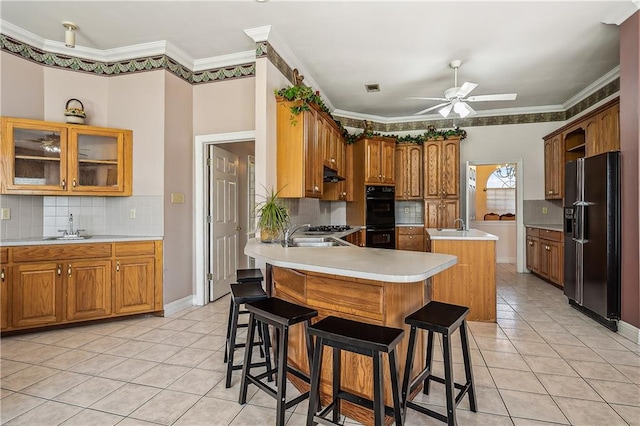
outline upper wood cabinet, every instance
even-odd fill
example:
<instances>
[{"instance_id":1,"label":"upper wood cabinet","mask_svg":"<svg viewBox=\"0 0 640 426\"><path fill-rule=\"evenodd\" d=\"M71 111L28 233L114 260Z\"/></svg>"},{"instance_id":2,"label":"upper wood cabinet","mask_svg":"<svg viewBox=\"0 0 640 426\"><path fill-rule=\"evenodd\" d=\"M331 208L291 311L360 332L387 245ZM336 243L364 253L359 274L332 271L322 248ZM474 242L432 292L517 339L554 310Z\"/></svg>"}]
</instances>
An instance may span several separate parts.
<instances>
[{"instance_id":1,"label":"upper wood cabinet","mask_svg":"<svg viewBox=\"0 0 640 426\"><path fill-rule=\"evenodd\" d=\"M562 134L558 134L544 141L544 154L545 176L545 199L563 199L564 175L564 151L562 148Z\"/></svg>"},{"instance_id":2,"label":"upper wood cabinet","mask_svg":"<svg viewBox=\"0 0 640 426\"><path fill-rule=\"evenodd\" d=\"M452 138L444 140L426 141L423 146L424 154L424 199L438 199L442 198L451 199L459 199L460 195L460 138Z\"/></svg>"},{"instance_id":3,"label":"upper wood cabinet","mask_svg":"<svg viewBox=\"0 0 640 426\"><path fill-rule=\"evenodd\" d=\"M130 196L132 192L132 130L127 130L68 124L25 119L3 117L1 121L1 145L3 171L1 179L0 191L5 194Z\"/></svg>"},{"instance_id":4,"label":"upper wood cabinet","mask_svg":"<svg viewBox=\"0 0 640 426\"><path fill-rule=\"evenodd\" d=\"M377 136L376 137L361 139L357 144L363 144L364 148L365 184L374 185L395 185L395 176L394 174L396 139Z\"/></svg>"},{"instance_id":5,"label":"upper wood cabinet","mask_svg":"<svg viewBox=\"0 0 640 426\"><path fill-rule=\"evenodd\" d=\"M434 198L425 200L424 216L425 228L454 228L455 226L454 221L461 216L459 216L459 200L443 199L435 200Z\"/></svg>"},{"instance_id":6,"label":"upper wood cabinet","mask_svg":"<svg viewBox=\"0 0 640 426\"><path fill-rule=\"evenodd\" d=\"M587 142L587 156L595 155L606 152L620 150L620 144L619 111L619 104L616 104L598 114L596 118L598 130L598 137L595 143L591 146Z\"/></svg>"},{"instance_id":7,"label":"upper wood cabinet","mask_svg":"<svg viewBox=\"0 0 640 426\"><path fill-rule=\"evenodd\" d=\"M422 199L422 180L423 182L422 167L423 162L422 153L422 146L417 144L397 144L395 150L395 165L396 199L401 200L411 200Z\"/></svg>"}]
</instances>

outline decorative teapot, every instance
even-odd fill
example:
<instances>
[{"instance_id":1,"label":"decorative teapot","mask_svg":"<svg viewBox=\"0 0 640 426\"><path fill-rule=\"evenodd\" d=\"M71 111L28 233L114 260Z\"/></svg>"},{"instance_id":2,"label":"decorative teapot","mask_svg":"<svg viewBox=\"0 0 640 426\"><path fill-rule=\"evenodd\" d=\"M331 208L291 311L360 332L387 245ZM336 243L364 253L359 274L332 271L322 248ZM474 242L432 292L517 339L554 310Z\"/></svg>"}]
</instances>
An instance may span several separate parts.
<instances>
[{"instance_id":1,"label":"decorative teapot","mask_svg":"<svg viewBox=\"0 0 640 426\"><path fill-rule=\"evenodd\" d=\"M79 124L83 124L86 117L83 104L80 100L72 98L67 101L64 114L66 118L67 123Z\"/></svg>"}]
</instances>

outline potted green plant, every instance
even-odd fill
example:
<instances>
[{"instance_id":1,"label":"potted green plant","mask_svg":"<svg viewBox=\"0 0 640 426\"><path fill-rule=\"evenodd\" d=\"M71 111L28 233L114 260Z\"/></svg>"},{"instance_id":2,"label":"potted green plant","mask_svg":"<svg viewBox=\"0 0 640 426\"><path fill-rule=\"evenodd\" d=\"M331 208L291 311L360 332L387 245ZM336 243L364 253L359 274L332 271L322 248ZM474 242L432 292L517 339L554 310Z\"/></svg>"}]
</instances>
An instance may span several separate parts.
<instances>
[{"instance_id":1,"label":"potted green plant","mask_svg":"<svg viewBox=\"0 0 640 426\"><path fill-rule=\"evenodd\" d=\"M265 200L256 205L256 214L258 218L257 226L260 231L260 238L262 242L273 242L277 241L282 233L287 227L289 220L289 215L287 209L277 197L279 193L272 188L270 192L265 196Z\"/></svg>"}]
</instances>

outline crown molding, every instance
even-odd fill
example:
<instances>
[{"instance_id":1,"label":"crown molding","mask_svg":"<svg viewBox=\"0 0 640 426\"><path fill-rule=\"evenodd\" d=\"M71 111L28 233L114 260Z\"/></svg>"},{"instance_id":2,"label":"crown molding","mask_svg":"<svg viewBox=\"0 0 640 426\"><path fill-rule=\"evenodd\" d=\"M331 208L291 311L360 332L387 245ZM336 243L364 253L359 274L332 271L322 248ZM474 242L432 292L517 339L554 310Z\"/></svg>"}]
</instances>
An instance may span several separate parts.
<instances>
[{"instance_id":1,"label":"crown molding","mask_svg":"<svg viewBox=\"0 0 640 426\"><path fill-rule=\"evenodd\" d=\"M266 26L246 29L244 31L246 35L253 39L255 43L267 41L269 37L271 30L271 24Z\"/></svg>"},{"instance_id":2,"label":"crown molding","mask_svg":"<svg viewBox=\"0 0 640 426\"><path fill-rule=\"evenodd\" d=\"M614 11L606 18L601 21L602 23L607 24L621 25L624 22L636 12L640 9L640 0L633 0L628 3L624 3L621 5L619 10Z\"/></svg>"},{"instance_id":3,"label":"crown molding","mask_svg":"<svg viewBox=\"0 0 640 426\"><path fill-rule=\"evenodd\" d=\"M195 60L193 64L193 71L196 72L208 69L224 67L255 62L256 56L255 50L250 50L241 52L213 57Z\"/></svg>"},{"instance_id":4,"label":"crown molding","mask_svg":"<svg viewBox=\"0 0 640 426\"><path fill-rule=\"evenodd\" d=\"M562 104L562 109L567 110L583 100L598 90L604 87L614 81L620 77L620 69L619 65L598 79L568 100Z\"/></svg>"}]
</instances>

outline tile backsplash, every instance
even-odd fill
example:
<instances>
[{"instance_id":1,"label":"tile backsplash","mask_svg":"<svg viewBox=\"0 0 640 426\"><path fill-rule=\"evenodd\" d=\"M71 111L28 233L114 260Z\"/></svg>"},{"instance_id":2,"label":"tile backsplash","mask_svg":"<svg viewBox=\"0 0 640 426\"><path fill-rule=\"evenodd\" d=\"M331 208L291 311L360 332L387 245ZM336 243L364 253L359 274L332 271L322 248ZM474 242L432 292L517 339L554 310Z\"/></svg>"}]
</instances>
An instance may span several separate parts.
<instances>
[{"instance_id":1,"label":"tile backsplash","mask_svg":"<svg viewBox=\"0 0 640 426\"><path fill-rule=\"evenodd\" d=\"M0 208L9 209L10 213L10 219L0 221L0 239L14 239L35 237L39 237L43 235L43 197L39 196L3 195L0 198Z\"/></svg>"},{"instance_id":2,"label":"tile backsplash","mask_svg":"<svg viewBox=\"0 0 640 426\"><path fill-rule=\"evenodd\" d=\"M523 200L523 220L524 224L562 224L563 220L563 207L562 200ZM547 213L545 215L542 210L546 208Z\"/></svg>"},{"instance_id":3,"label":"tile backsplash","mask_svg":"<svg viewBox=\"0 0 640 426\"><path fill-rule=\"evenodd\" d=\"M69 229L69 221L70 215L73 215L73 230L83 230L82 233L92 235L105 235L105 219L106 215L105 206L105 197L76 197L54 196L45 196L43 199L43 214L44 218L43 227L43 236L50 237L62 235L62 232Z\"/></svg>"},{"instance_id":4,"label":"tile backsplash","mask_svg":"<svg viewBox=\"0 0 640 426\"><path fill-rule=\"evenodd\" d=\"M423 215L423 211L424 201L396 201L395 208L396 224L420 224L424 223Z\"/></svg>"}]
</instances>

